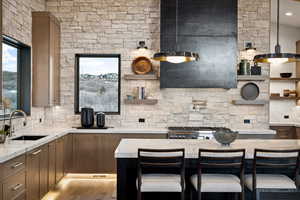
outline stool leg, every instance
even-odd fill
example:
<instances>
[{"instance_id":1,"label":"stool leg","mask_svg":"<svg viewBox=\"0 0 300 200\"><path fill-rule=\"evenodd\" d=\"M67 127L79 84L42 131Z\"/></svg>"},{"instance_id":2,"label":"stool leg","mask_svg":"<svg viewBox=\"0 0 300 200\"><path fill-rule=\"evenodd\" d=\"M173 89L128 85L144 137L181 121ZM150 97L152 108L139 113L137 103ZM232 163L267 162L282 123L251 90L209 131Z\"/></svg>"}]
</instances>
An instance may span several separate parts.
<instances>
[{"instance_id":1,"label":"stool leg","mask_svg":"<svg viewBox=\"0 0 300 200\"><path fill-rule=\"evenodd\" d=\"M198 200L201 200L201 191L199 189L197 193L198 197Z\"/></svg>"},{"instance_id":2,"label":"stool leg","mask_svg":"<svg viewBox=\"0 0 300 200\"><path fill-rule=\"evenodd\" d=\"M181 200L184 200L185 198L185 192L183 190L181 193Z\"/></svg>"},{"instance_id":3,"label":"stool leg","mask_svg":"<svg viewBox=\"0 0 300 200\"><path fill-rule=\"evenodd\" d=\"M240 195L240 199L239 197L240 200L244 200L245 197L244 192L243 190L239 195Z\"/></svg>"},{"instance_id":4,"label":"stool leg","mask_svg":"<svg viewBox=\"0 0 300 200\"><path fill-rule=\"evenodd\" d=\"M255 196L256 200L260 200L260 192L257 190L256 189Z\"/></svg>"},{"instance_id":5,"label":"stool leg","mask_svg":"<svg viewBox=\"0 0 300 200\"><path fill-rule=\"evenodd\" d=\"M142 200L142 195L140 190L138 190L137 195L137 200Z\"/></svg>"}]
</instances>

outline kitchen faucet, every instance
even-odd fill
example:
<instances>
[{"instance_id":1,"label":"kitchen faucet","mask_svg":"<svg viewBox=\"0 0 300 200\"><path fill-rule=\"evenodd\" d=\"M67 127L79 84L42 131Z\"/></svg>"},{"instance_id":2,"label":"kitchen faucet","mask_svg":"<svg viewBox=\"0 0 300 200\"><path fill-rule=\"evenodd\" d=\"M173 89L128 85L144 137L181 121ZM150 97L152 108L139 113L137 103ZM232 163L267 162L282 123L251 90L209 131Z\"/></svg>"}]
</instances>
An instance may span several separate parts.
<instances>
[{"instance_id":1,"label":"kitchen faucet","mask_svg":"<svg viewBox=\"0 0 300 200\"><path fill-rule=\"evenodd\" d=\"M16 110L12 112L11 113L9 119L9 135L7 136L12 137L12 135L14 132L14 127L12 125L12 119L15 115L15 114L19 113L23 115L24 120L23 125L26 126L27 122L27 117L26 113L22 110Z\"/></svg>"}]
</instances>

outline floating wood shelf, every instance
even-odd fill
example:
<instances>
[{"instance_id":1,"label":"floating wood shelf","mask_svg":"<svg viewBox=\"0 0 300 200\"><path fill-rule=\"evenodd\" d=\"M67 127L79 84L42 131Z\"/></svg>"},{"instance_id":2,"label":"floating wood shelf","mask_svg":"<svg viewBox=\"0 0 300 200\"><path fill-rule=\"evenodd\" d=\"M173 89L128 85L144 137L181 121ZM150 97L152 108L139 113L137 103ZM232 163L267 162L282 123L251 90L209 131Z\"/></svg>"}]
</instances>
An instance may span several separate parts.
<instances>
[{"instance_id":1,"label":"floating wood shelf","mask_svg":"<svg viewBox=\"0 0 300 200\"><path fill-rule=\"evenodd\" d=\"M268 78L266 76L258 75L251 75L253 76L249 75L251 76L247 75L238 75L237 78L238 81L264 81Z\"/></svg>"},{"instance_id":2,"label":"floating wood shelf","mask_svg":"<svg viewBox=\"0 0 300 200\"><path fill-rule=\"evenodd\" d=\"M255 100L249 101L251 100L247 101L249 100L234 100L233 99L232 104L237 105L263 105L267 104L267 101L265 100Z\"/></svg>"},{"instance_id":3,"label":"floating wood shelf","mask_svg":"<svg viewBox=\"0 0 300 200\"><path fill-rule=\"evenodd\" d=\"M295 97L291 96L287 97L281 96L270 96L270 99L273 100L300 100L300 97Z\"/></svg>"},{"instance_id":4,"label":"floating wood shelf","mask_svg":"<svg viewBox=\"0 0 300 200\"><path fill-rule=\"evenodd\" d=\"M125 76L124 74L124 79L127 80L158 80L158 78L156 74L139 75L133 74L126 74Z\"/></svg>"},{"instance_id":5,"label":"floating wood shelf","mask_svg":"<svg viewBox=\"0 0 300 200\"><path fill-rule=\"evenodd\" d=\"M154 105L158 103L158 100L156 99L136 99L128 100L130 99L125 99L124 102L126 104L137 104L135 105L141 104L150 105Z\"/></svg>"},{"instance_id":6,"label":"floating wood shelf","mask_svg":"<svg viewBox=\"0 0 300 200\"><path fill-rule=\"evenodd\" d=\"M300 78L285 78L277 77L274 77L270 78L270 80L281 81L300 81Z\"/></svg>"}]
</instances>

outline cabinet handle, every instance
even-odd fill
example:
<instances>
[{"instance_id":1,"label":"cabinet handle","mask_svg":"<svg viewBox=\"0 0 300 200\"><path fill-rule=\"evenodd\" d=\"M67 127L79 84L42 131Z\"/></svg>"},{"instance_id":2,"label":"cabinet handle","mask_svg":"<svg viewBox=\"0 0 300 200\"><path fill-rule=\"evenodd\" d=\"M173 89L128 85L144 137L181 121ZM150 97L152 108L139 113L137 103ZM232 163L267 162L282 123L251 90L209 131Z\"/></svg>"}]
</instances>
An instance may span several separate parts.
<instances>
[{"instance_id":1,"label":"cabinet handle","mask_svg":"<svg viewBox=\"0 0 300 200\"><path fill-rule=\"evenodd\" d=\"M22 186L23 188L23 184L19 184L15 185L12 189L14 191L16 191L19 190Z\"/></svg>"},{"instance_id":2,"label":"cabinet handle","mask_svg":"<svg viewBox=\"0 0 300 200\"><path fill-rule=\"evenodd\" d=\"M23 162L19 162L19 163L14 164L16 165L11 166L12 169L14 169L18 167L19 167L24 164Z\"/></svg>"},{"instance_id":3,"label":"cabinet handle","mask_svg":"<svg viewBox=\"0 0 300 200\"><path fill-rule=\"evenodd\" d=\"M41 153L42 150L38 150L38 151L32 153L32 155L36 155L40 153Z\"/></svg>"}]
</instances>

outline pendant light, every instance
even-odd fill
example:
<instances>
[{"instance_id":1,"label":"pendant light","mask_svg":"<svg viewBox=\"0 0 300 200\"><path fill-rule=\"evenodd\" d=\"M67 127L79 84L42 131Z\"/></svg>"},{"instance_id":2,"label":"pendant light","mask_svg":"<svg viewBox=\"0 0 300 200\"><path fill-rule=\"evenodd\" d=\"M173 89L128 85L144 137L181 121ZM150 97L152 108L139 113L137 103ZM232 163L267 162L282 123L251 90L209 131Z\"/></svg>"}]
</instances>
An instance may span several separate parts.
<instances>
[{"instance_id":1,"label":"pendant light","mask_svg":"<svg viewBox=\"0 0 300 200\"><path fill-rule=\"evenodd\" d=\"M176 31L175 35L176 45L176 51L171 51L159 52L154 54L153 59L158 61L174 63L178 64L179 63L195 61L199 60L199 55L197 54L199 53L178 51L178 0L176 0L176 24L175 31Z\"/></svg>"},{"instance_id":2,"label":"pendant light","mask_svg":"<svg viewBox=\"0 0 300 200\"><path fill-rule=\"evenodd\" d=\"M254 62L263 63L282 64L282 63L295 62L300 61L300 54L286 53L282 53L281 51L281 47L279 43L280 24L280 0L277 0L277 43L275 47L275 53L266 54L256 55L254 58Z\"/></svg>"}]
</instances>

